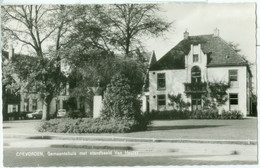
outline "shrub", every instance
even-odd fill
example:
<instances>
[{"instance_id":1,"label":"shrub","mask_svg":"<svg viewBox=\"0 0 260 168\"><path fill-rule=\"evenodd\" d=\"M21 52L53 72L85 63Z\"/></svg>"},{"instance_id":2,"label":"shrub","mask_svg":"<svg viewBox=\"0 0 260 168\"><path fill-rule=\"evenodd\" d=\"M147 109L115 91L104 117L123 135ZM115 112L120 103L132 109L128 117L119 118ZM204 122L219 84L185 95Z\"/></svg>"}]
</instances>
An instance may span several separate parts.
<instances>
[{"instance_id":1,"label":"shrub","mask_svg":"<svg viewBox=\"0 0 260 168\"><path fill-rule=\"evenodd\" d=\"M109 120L126 122L133 121L133 130L144 130L146 129L148 124L149 124L149 120L142 115L141 112L141 102L138 97L136 93L132 91L129 80L123 75L121 74L116 74L111 80L110 84L108 85L104 94L104 98L103 103L104 104L103 108L101 112L101 118L104 120ZM125 123L126 125L129 123Z\"/></svg>"},{"instance_id":2,"label":"shrub","mask_svg":"<svg viewBox=\"0 0 260 168\"><path fill-rule=\"evenodd\" d=\"M191 112L190 113L190 119L218 119L218 110L216 109L209 109L205 110L206 109L202 110L198 110Z\"/></svg>"},{"instance_id":3,"label":"shrub","mask_svg":"<svg viewBox=\"0 0 260 168\"><path fill-rule=\"evenodd\" d=\"M189 117L190 112L186 110L185 111L171 110L160 111L152 110L151 112L147 112L145 113L145 117L149 119L149 120L160 119L158 120L177 119L188 119Z\"/></svg>"},{"instance_id":4,"label":"shrub","mask_svg":"<svg viewBox=\"0 0 260 168\"><path fill-rule=\"evenodd\" d=\"M135 131L140 130L140 128L147 129L141 124L140 126L140 122L138 122L134 120L117 120L113 119L109 120L105 120L98 118L94 119L90 118L82 118L76 119L66 118L62 118L60 119L52 119L48 121L42 121L38 127L37 126L37 130L40 132L46 132L67 133L123 133ZM147 124L143 124L146 126L147 126Z\"/></svg>"},{"instance_id":5,"label":"shrub","mask_svg":"<svg viewBox=\"0 0 260 168\"><path fill-rule=\"evenodd\" d=\"M110 85L109 83L104 94L104 98L103 103L104 101L104 107L101 113L102 114L102 118L111 119L111 118L116 119L134 119L136 115L141 114L140 107L141 109L140 102L137 98L137 95L136 95L132 93L130 88L129 81L125 76L120 74L116 74L111 80Z\"/></svg>"},{"instance_id":6,"label":"shrub","mask_svg":"<svg viewBox=\"0 0 260 168\"><path fill-rule=\"evenodd\" d=\"M66 113L66 117L73 118L73 119L78 118L82 118L87 117L86 113L82 110L81 111L79 110L70 110Z\"/></svg>"},{"instance_id":7,"label":"shrub","mask_svg":"<svg viewBox=\"0 0 260 168\"><path fill-rule=\"evenodd\" d=\"M236 110L227 111L223 110L221 114L221 119L242 119L243 117L243 115L240 111Z\"/></svg>"},{"instance_id":8,"label":"shrub","mask_svg":"<svg viewBox=\"0 0 260 168\"><path fill-rule=\"evenodd\" d=\"M239 111L235 110L231 111L222 111L222 114L220 115L218 114L218 110L214 108L210 108L212 109L207 109L192 111L184 111L172 110L160 111L152 110L151 112L147 112L145 113L145 117L150 120L155 120L155 119L159 120L163 120L168 119L166 120L183 119L241 119L243 118L243 114Z\"/></svg>"},{"instance_id":9,"label":"shrub","mask_svg":"<svg viewBox=\"0 0 260 168\"><path fill-rule=\"evenodd\" d=\"M208 86L210 90L210 96L215 102L219 106L225 104L225 103L228 99L227 89L230 88L230 84L229 83L221 82L210 82L209 81Z\"/></svg>"},{"instance_id":10,"label":"shrub","mask_svg":"<svg viewBox=\"0 0 260 168\"><path fill-rule=\"evenodd\" d=\"M183 109L186 110L187 110L190 105L191 105L190 102L185 102L183 99L181 94L174 95L172 94L173 95L168 94L168 97L170 101L169 105L172 106L178 110L182 111Z\"/></svg>"}]
</instances>

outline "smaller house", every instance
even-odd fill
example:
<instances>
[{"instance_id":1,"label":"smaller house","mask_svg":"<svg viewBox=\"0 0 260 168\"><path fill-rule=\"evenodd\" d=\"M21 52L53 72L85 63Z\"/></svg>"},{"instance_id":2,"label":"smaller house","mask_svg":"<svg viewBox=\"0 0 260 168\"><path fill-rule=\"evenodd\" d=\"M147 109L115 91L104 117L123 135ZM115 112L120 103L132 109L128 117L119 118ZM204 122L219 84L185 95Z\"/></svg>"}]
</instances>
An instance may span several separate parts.
<instances>
[{"instance_id":1,"label":"smaller house","mask_svg":"<svg viewBox=\"0 0 260 168\"><path fill-rule=\"evenodd\" d=\"M25 90L20 94L14 94L13 90L8 89L7 90L5 86L2 86L3 94L3 116L6 120L8 115L14 112L22 113L20 112L33 112L37 110L38 109L42 109L43 107L43 102L38 93L37 93L35 88L31 88L30 90ZM66 101L68 100L69 96L69 84L67 83L64 88L61 92L59 96L55 97L51 102L50 107L50 114L54 114L60 109L67 109L67 106ZM7 64L10 60L15 61L17 61L25 59L32 62L35 61L36 57L29 56L27 55L15 54L13 48L10 48L10 52L2 51L2 54L3 64ZM63 61L61 64L61 70L67 72L68 68ZM19 79L16 74L11 74L12 77L15 82L19 83ZM22 89L24 88L19 88Z\"/></svg>"},{"instance_id":2,"label":"smaller house","mask_svg":"<svg viewBox=\"0 0 260 168\"><path fill-rule=\"evenodd\" d=\"M2 102L3 100L2 106L2 110L3 120L7 120L9 118L9 114L15 113L20 111L20 95L15 94L15 90L8 88L7 87L8 84L14 82L19 82L19 80L15 74L12 75L8 77L10 79L1 79L6 81L2 81ZM14 53L14 50L12 49L11 48L9 52L5 51L2 51L2 68L7 67L10 59L11 59Z\"/></svg>"}]
</instances>

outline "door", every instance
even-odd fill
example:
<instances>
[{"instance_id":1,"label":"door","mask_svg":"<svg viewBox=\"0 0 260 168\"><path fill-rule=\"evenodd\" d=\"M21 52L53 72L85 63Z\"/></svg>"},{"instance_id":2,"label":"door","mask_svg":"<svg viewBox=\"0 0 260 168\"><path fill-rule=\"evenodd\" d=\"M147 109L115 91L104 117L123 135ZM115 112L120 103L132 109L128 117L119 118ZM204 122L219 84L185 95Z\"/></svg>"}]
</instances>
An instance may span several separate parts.
<instances>
[{"instance_id":1,"label":"door","mask_svg":"<svg viewBox=\"0 0 260 168\"><path fill-rule=\"evenodd\" d=\"M202 108L201 94L193 94L192 97L192 111L199 110L203 109Z\"/></svg>"}]
</instances>

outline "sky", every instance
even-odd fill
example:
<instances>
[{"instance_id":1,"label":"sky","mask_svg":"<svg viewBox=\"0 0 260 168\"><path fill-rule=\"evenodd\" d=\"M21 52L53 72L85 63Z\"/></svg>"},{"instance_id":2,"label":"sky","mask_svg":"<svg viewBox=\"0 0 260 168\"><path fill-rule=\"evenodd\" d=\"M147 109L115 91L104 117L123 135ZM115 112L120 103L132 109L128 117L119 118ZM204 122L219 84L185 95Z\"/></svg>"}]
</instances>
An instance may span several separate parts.
<instances>
[{"instance_id":1,"label":"sky","mask_svg":"<svg viewBox=\"0 0 260 168\"><path fill-rule=\"evenodd\" d=\"M256 26L255 5L254 3L232 4L187 4L181 3L177 4L170 3L166 4L160 5L162 10L159 15L163 18L170 22L174 22L173 26L173 30L165 33L165 37L161 37L152 39L148 39L145 43L147 50L151 51L154 50L158 59L161 57L183 39L183 34L186 29L190 35L213 34L215 28L218 28L220 31L220 37L228 42L233 42L238 43L241 50L241 54L244 54L248 58L250 62L255 62L256 58Z\"/></svg>"}]
</instances>

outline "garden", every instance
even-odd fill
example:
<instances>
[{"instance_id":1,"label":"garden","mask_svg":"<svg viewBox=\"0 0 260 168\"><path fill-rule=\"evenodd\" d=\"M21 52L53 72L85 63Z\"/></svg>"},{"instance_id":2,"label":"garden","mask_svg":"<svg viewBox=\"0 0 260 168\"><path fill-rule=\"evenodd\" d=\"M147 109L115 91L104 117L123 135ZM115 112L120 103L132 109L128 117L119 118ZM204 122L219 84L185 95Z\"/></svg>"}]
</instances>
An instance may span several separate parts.
<instances>
[{"instance_id":1,"label":"garden","mask_svg":"<svg viewBox=\"0 0 260 168\"><path fill-rule=\"evenodd\" d=\"M137 93L132 91L130 83L128 79L125 75L118 73L112 77L111 82L108 84L104 93L104 106L101 112L101 116L98 118L83 118L86 116L82 115L76 117L70 114L67 118L57 119L53 119L46 121L42 121L38 127L39 132L73 133L125 133L139 131L146 131L152 120L172 120L195 119L243 119L243 114L239 111L222 111L221 115L216 107L226 102L225 92L228 87L221 87L216 94L218 95L218 99L210 97L204 97L204 106L202 110L190 111L188 109L190 103L184 101L181 94L175 95L169 95L170 102L169 105L173 106L174 110L162 111L154 111L142 113L141 110L141 102L138 97ZM218 84L216 88L220 88L220 84Z\"/></svg>"},{"instance_id":2,"label":"garden","mask_svg":"<svg viewBox=\"0 0 260 168\"><path fill-rule=\"evenodd\" d=\"M39 132L46 132L69 133L120 133L138 131L146 130L149 123L148 118L144 116L141 112L141 102L138 98L137 94L131 91L131 86L129 85L129 81L124 75L120 74L116 74L108 85L104 94L104 106L101 112L101 117L97 118L77 118L73 117L69 118L53 119L46 121L42 121L37 128Z\"/></svg>"}]
</instances>

